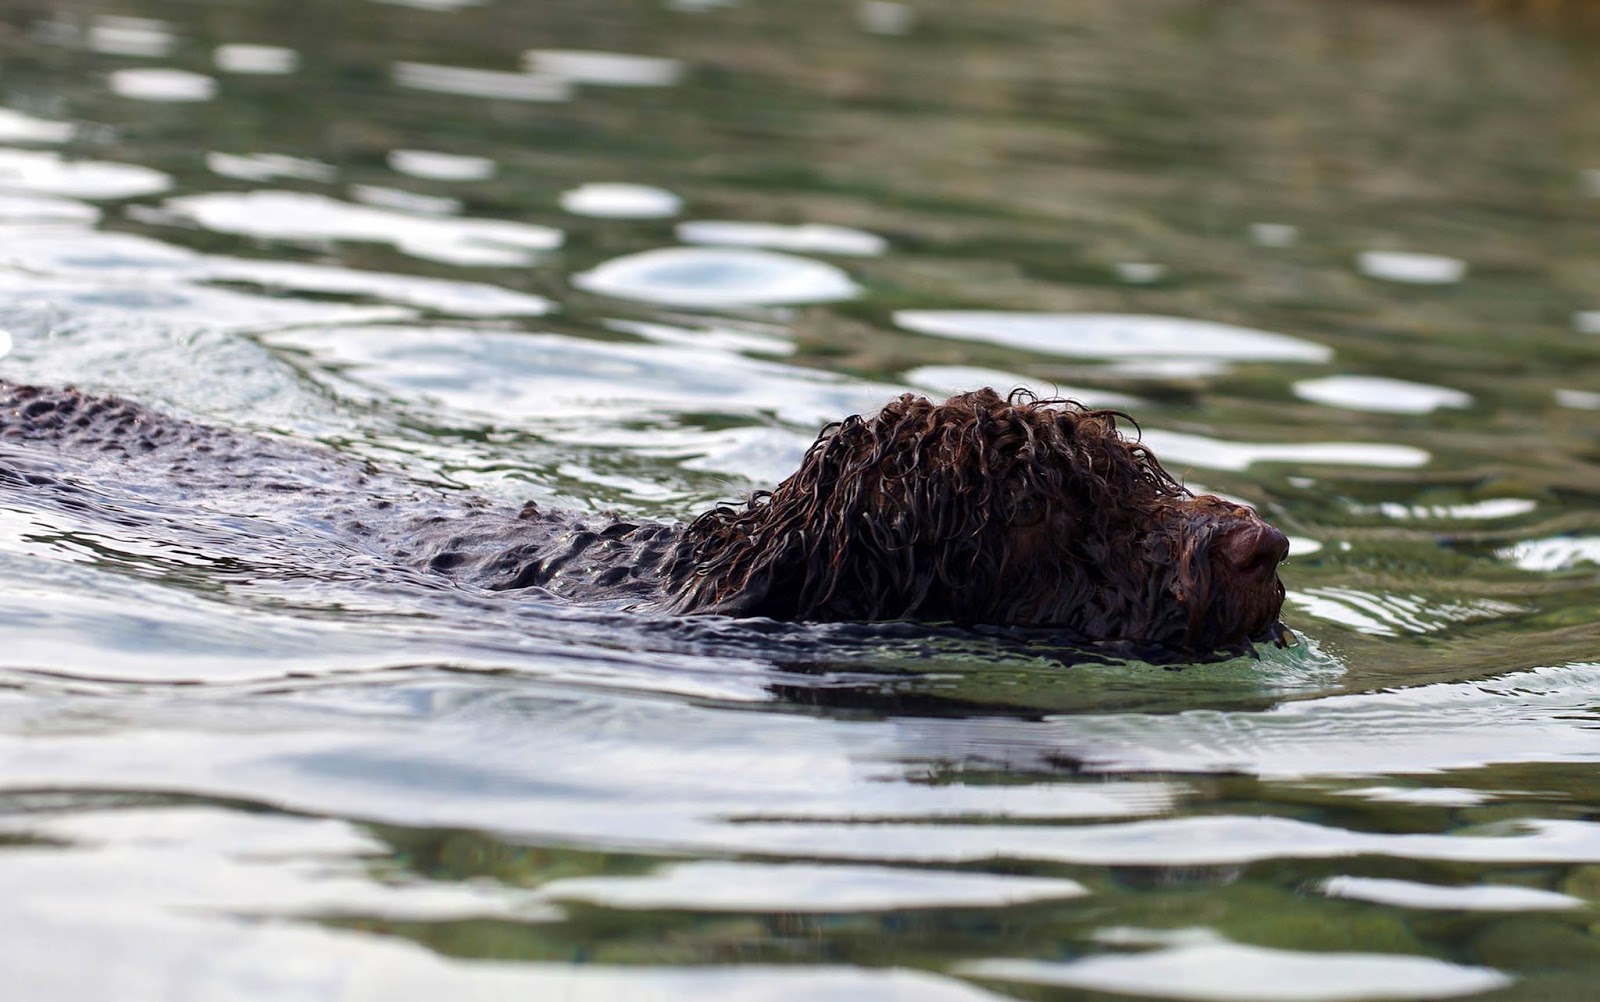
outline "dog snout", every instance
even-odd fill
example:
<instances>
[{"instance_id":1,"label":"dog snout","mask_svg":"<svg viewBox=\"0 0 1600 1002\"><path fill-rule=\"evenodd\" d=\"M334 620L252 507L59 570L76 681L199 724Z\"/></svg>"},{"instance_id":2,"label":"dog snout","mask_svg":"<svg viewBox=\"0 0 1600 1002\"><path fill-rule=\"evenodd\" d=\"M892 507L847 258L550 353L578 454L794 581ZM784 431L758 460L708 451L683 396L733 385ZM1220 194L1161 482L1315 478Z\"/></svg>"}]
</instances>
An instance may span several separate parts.
<instances>
[{"instance_id":1,"label":"dog snout","mask_svg":"<svg viewBox=\"0 0 1600 1002\"><path fill-rule=\"evenodd\" d=\"M1248 576L1265 576L1274 572L1279 564L1288 556L1289 542L1285 534L1276 528L1263 522L1257 522L1239 527L1227 536L1221 547L1222 555L1238 573Z\"/></svg>"}]
</instances>

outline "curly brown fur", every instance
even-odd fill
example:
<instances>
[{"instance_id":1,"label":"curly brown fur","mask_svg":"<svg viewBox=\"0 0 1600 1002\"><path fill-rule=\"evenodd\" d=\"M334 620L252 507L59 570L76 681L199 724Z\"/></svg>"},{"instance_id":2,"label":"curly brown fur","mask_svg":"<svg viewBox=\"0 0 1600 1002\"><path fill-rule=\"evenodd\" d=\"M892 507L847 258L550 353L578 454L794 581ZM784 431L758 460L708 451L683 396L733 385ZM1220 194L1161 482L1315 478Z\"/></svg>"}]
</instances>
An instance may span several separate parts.
<instances>
[{"instance_id":1,"label":"curly brown fur","mask_svg":"<svg viewBox=\"0 0 1600 1002\"><path fill-rule=\"evenodd\" d=\"M1205 652L1283 635L1277 618L1285 592L1274 571L1287 550L1286 539L1247 508L1209 496L1195 497L1166 472L1147 448L1122 436L1117 423L1128 415L1018 391L1005 399L987 388L938 403L906 394L872 417L855 416L826 428L795 473L771 492L758 492L744 506L715 508L688 525L683 543L689 554L668 572L669 607L676 611L807 620L923 620L1057 628L1087 640L1111 640L1186 652Z\"/></svg>"}]
</instances>

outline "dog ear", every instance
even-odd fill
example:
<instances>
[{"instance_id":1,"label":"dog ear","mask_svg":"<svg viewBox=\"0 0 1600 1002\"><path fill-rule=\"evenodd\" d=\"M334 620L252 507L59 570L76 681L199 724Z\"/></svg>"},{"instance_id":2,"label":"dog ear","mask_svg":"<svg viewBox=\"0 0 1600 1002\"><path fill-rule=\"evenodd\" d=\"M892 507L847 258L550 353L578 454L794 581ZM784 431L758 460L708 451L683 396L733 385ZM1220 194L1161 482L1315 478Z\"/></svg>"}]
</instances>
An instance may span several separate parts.
<instances>
[{"instance_id":1,"label":"dog ear","mask_svg":"<svg viewBox=\"0 0 1600 1002\"><path fill-rule=\"evenodd\" d=\"M901 537L912 528L904 517L885 518L884 478L874 427L881 417L870 421L856 416L826 428L806 454L799 468L772 492L759 492L742 506L719 506L688 525L680 559L668 572L673 611L795 619L893 619L900 611L890 609L897 564L903 562Z\"/></svg>"}]
</instances>

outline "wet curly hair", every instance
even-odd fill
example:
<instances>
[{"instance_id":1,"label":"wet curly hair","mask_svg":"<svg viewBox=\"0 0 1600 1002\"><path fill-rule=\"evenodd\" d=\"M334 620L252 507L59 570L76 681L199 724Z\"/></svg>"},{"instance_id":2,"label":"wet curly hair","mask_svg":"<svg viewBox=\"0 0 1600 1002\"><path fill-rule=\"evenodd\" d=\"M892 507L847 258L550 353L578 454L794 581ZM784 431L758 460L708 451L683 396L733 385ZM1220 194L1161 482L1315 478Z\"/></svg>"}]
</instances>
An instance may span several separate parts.
<instances>
[{"instance_id":1,"label":"wet curly hair","mask_svg":"<svg viewBox=\"0 0 1600 1002\"><path fill-rule=\"evenodd\" d=\"M1284 636L1278 617L1284 593L1275 569L1288 550L1285 537L1245 507L1187 491L1136 438L1124 438L1118 422L1138 427L1127 414L1017 390L1005 397L985 388L938 403L907 393L871 416L854 416L825 427L793 475L741 504L718 506L686 526L683 557L667 576L668 607L677 612L830 621L912 620L1051 628L1083 641L1117 641L1181 652L1211 651Z\"/></svg>"}]
</instances>

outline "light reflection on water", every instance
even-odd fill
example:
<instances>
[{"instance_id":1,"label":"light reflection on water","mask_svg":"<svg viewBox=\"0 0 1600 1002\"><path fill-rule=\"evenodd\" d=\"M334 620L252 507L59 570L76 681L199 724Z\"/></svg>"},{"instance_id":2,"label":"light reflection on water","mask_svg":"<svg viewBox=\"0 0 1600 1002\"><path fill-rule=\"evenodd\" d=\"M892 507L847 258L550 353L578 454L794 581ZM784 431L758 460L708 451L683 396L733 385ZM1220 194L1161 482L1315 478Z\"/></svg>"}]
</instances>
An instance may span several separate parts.
<instances>
[{"instance_id":1,"label":"light reflection on water","mask_svg":"<svg viewBox=\"0 0 1600 1002\"><path fill-rule=\"evenodd\" d=\"M265 0L213 14L169 0L124 9L0 17L0 377L73 384L372 461L396 496L468 488L493 498L677 520L787 475L821 424L915 391L1021 386L1131 411L1168 467L1255 507L1294 536L1286 612L1299 646L1182 670L1059 651L1045 639L902 625L865 629L682 621L479 594L403 573L287 502L256 513L90 457L49 458L0 442L0 469L67 477L87 488L76 506L4 480L0 528L1 966L18 998L729 998L1068 998L1085 991L1174 998L1588 997L1600 962L1596 610L1594 203L1592 41L1562 51L1516 22L1411 5L1145 4L971 10L883 3L822 7L697 2L517 5L461 0L348 0L308 12Z\"/></svg>"}]
</instances>

